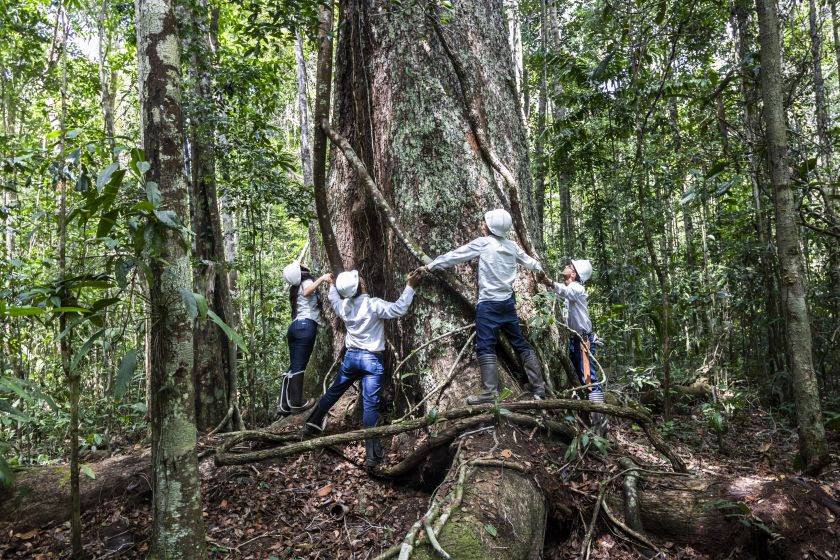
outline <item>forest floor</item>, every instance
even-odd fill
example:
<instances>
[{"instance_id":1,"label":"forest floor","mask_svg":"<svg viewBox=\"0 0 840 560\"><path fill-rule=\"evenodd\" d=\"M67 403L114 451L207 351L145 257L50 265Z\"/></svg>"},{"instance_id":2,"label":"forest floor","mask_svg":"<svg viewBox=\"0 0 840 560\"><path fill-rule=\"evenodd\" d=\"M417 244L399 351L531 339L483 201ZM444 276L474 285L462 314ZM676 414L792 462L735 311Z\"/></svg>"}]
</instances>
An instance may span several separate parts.
<instances>
[{"instance_id":1,"label":"forest floor","mask_svg":"<svg viewBox=\"0 0 840 560\"><path fill-rule=\"evenodd\" d=\"M349 445L339 453L331 451L311 452L283 462L216 468L210 457L201 462L204 512L211 558L274 559L367 559L400 540L428 507L430 494L369 477L358 465L363 461L363 445ZM797 443L796 434L765 413L755 410L737 415L724 439L722 453L714 436L696 428L703 421L689 412L675 418L669 440L687 460L692 472L786 479L794 475L792 461ZM144 558L149 550L151 508L148 495L142 500L114 499L83 515L85 549L90 558ZM68 557L70 522L21 532L7 528L0 536L0 557L7 559L46 559ZM580 511L589 512L593 502L584 495L596 495L603 464L589 460L565 462L561 446L545 441L541 450L545 459L541 478L549 476L562 487L561 470L577 467L581 476L573 483ZM809 541L801 547L803 558L837 558L840 529L832 513L816 501L799 496L797 520L819 517L829 520L829 539ZM590 513L584 513L573 528L561 535L547 531L545 558L552 560L576 558ZM649 465L666 465L652 452L642 434L625 423L613 421L609 440ZM590 558L630 559L643 558L640 552L606 527L599 524ZM669 559L700 559L711 558L697 551L653 538ZM840 466L835 462L819 481L821 487L834 501L840 499ZM840 452L840 436L830 433L833 456ZM728 558L748 557L743 551L733 550ZM808 539L808 528L803 526L803 539Z\"/></svg>"}]
</instances>

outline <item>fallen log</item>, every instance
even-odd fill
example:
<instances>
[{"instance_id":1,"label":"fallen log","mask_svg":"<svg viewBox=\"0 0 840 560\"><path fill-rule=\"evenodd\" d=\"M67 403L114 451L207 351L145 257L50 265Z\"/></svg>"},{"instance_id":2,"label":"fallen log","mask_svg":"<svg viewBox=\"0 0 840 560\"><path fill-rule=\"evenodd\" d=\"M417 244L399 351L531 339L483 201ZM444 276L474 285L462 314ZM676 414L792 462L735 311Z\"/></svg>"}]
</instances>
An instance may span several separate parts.
<instances>
[{"instance_id":1,"label":"fallen log","mask_svg":"<svg viewBox=\"0 0 840 560\"><path fill-rule=\"evenodd\" d=\"M18 473L11 487L0 489L0 524L18 530L67 521L70 517L69 464L30 467ZM115 497L130 496L134 498L143 498L151 493L150 481L150 450L145 450L137 454L112 457L98 462L85 465L91 469L95 478L82 474L80 480L81 508L83 512Z\"/></svg>"}]
</instances>

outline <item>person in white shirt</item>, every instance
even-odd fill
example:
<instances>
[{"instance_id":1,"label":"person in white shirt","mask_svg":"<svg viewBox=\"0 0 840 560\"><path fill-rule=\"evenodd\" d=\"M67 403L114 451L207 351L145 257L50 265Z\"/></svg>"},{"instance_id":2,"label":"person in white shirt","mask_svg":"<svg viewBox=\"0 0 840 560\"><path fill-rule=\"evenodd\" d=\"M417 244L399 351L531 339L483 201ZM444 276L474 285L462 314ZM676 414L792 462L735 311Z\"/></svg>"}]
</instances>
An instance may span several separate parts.
<instances>
[{"instance_id":1,"label":"person in white shirt","mask_svg":"<svg viewBox=\"0 0 840 560\"><path fill-rule=\"evenodd\" d=\"M303 401L304 374L315 344L318 326L323 324L320 313L317 289L321 284L329 279L329 273L315 279L307 267L301 265L299 261L294 261L285 267L283 273L284 279L291 285L290 294L290 305L292 321L287 330L286 340L289 348L290 366L283 378L280 400L277 409L277 416L286 416L304 411L311 407L315 400Z\"/></svg>"},{"instance_id":2,"label":"person in white shirt","mask_svg":"<svg viewBox=\"0 0 840 560\"><path fill-rule=\"evenodd\" d=\"M592 266L589 260L571 260L562 272L564 279L563 283L544 281L564 300L567 312L567 326L577 334L571 334L569 340L569 356L577 372L580 382L589 388L588 398L591 402L604 403L604 392L597 374L597 370L591 362L590 356L594 354L595 348L594 343L595 337L592 331L592 322L589 314L587 293L584 283L589 280L592 274ZM591 415L593 424L600 425L603 421L602 415L598 414Z\"/></svg>"},{"instance_id":3,"label":"person in white shirt","mask_svg":"<svg viewBox=\"0 0 840 560\"><path fill-rule=\"evenodd\" d=\"M528 269L543 273L540 263L526 253L514 242L507 238L512 226L511 214L501 208L485 213L482 228L484 235L463 246L439 256L423 268L434 271L443 269L478 258L478 303L476 307L476 352L480 370L482 390L479 394L467 397L467 404L471 405L492 402L498 397L498 369L496 351L498 332L503 331L519 356L529 381L529 389L535 399L545 398L545 386L538 357L521 332L519 318L516 311L513 284L517 277L517 265L521 264Z\"/></svg>"},{"instance_id":4,"label":"person in white shirt","mask_svg":"<svg viewBox=\"0 0 840 560\"><path fill-rule=\"evenodd\" d=\"M384 320L401 317L407 313L414 296L414 287L422 276L418 270L409 274L405 288L398 299L392 302L369 296L356 270L339 273L329 292L329 301L337 316L344 321L346 330L345 342L346 352L336 379L321 398L307 420L303 430L304 438L323 432L326 416L329 410L356 380L360 381L363 404L363 426L374 427L379 419L379 404L384 371L382 356L385 347ZM383 453L378 439L366 440L366 467L373 467L381 462Z\"/></svg>"}]
</instances>

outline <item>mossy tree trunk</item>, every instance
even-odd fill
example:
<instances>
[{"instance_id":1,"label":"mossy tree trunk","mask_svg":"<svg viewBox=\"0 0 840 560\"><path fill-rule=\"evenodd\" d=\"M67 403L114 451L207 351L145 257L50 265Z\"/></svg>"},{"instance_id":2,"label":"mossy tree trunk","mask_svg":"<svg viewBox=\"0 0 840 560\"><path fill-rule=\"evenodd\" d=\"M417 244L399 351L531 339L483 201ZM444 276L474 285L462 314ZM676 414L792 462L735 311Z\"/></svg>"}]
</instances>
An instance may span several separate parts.
<instances>
[{"instance_id":1,"label":"mossy tree trunk","mask_svg":"<svg viewBox=\"0 0 840 560\"><path fill-rule=\"evenodd\" d=\"M188 248L182 231L156 223L152 225L156 242L147 247L150 275L148 279L151 317L150 358L151 365L150 404L153 477L153 556L160 558L207 558L195 447L196 437L193 375L193 326L180 293L192 291L192 274ZM140 71L139 75L145 156L151 167L145 178L158 184L162 207L172 211L183 221L188 217L188 183L184 174L183 129L181 108L179 40L172 0L136 0L136 19Z\"/></svg>"},{"instance_id":2,"label":"mossy tree trunk","mask_svg":"<svg viewBox=\"0 0 840 560\"><path fill-rule=\"evenodd\" d=\"M336 61L333 128L349 141L395 213L398 225L432 257L479 236L484 211L509 204L497 195L508 188L486 160L467 115L464 91L471 92L490 147L518 181L524 222L532 239L538 239L525 130L518 116L517 90L502 1L466 0L439 14L428 2L403 4L399 7L362 0L342 0ZM393 300L401 292L407 272L422 264L397 239L341 152L334 150L329 187L331 213L344 265L359 269L373 295ZM474 308L432 277L421 285L409 316L387 326L386 370L428 339L474 321ZM542 548L542 493L530 477L512 475L518 484L508 503L490 504L490 511L466 507L455 514L440 537L444 548L460 551L460 543L484 542L489 535L483 525L504 514L497 507L540 519L517 528L518 549ZM445 339L407 365L407 370L417 374L406 380L394 379L394 402L417 401L446 378L469 333ZM461 406L466 395L477 390L479 375L470 348L445 392L426 401L426 410ZM532 276L523 272L516 285L520 316L526 319L534 314L530 296L537 290ZM452 54L467 71L468 84L461 83L429 17L437 17ZM457 267L464 285L476 286L475 266ZM509 475L489 467L481 467L482 477ZM508 359L508 373L519 376L519 366ZM465 495L475 494L472 485Z\"/></svg>"},{"instance_id":3,"label":"mossy tree trunk","mask_svg":"<svg viewBox=\"0 0 840 560\"><path fill-rule=\"evenodd\" d=\"M783 101L779 23L775 0L756 0L758 16L761 65L761 90L764 106L766 149L775 198L776 233L781 279L781 300L789 351L792 384L798 423L800 454L806 470L812 473L819 472L829 461L812 353L812 341L808 310L805 297L805 273L788 159L788 149Z\"/></svg>"}]
</instances>

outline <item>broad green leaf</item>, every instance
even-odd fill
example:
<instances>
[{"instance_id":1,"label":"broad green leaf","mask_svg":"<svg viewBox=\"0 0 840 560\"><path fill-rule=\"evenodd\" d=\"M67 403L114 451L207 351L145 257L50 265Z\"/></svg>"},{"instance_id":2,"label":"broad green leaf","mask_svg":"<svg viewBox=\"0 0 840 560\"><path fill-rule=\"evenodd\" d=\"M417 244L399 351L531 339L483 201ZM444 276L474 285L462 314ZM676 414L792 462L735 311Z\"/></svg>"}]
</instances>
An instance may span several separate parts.
<instances>
[{"instance_id":1,"label":"broad green leaf","mask_svg":"<svg viewBox=\"0 0 840 560\"><path fill-rule=\"evenodd\" d=\"M158 221L167 227L174 229L180 229L180 223L177 215L174 211L170 210L155 210L154 214Z\"/></svg>"},{"instance_id":2,"label":"broad green leaf","mask_svg":"<svg viewBox=\"0 0 840 560\"><path fill-rule=\"evenodd\" d=\"M197 305L199 316L204 319L207 316L209 309L208 303L206 298L204 295L197 293L192 294Z\"/></svg>"},{"instance_id":3,"label":"broad green leaf","mask_svg":"<svg viewBox=\"0 0 840 560\"><path fill-rule=\"evenodd\" d=\"M198 316L198 308L194 293L185 288L180 288L179 293L185 306L188 315L191 320L195 320Z\"/></svg>"},{"instance_id":4,"label":"broad green leaf","mask_svg":"<svg viewBox=\"0 0 840 560\"><path fill-rule=\"evenodd\" d=\"M106 329L101 329L94 333L79 349L73 357L70 364L70 371L76 371L79 364L84 357L89 351L97 339L103 335Z\"/></svg>"},{"instance_id":5,"label":"broad green leaf","mask_svg":"<svg viewBox=\"0 0 840 560\"><path fill-rule=\"evenodd\" d=\"M215 323L223 330L230 340L232 340L244 353L248 352L247 348L243 339L214 312L209 309L207 313L210 318Z\"/></svg>"},{"instance_id":6,"label":"broad green leaf","mask_svg":"<svg viewBox=\"0 0 840 560\"><path fill-rule=\"evenodd\" d=\"M113 228L116 222L116 220L119 214L119 210L115 209L112 209L101 216L97 229L96 237L101 238L107 237Z\"/></svg>"},{"instance_id":7,"label":"broad green leaf","mask_svg":"<svg viewBox=\"0 0 840 560\"><path fill-rule=\"evenodd\" d=\"M496 537L498 533L497 534L497 530L493 525L489 524L484 524L484 528L487 532L488 533L494 537Z\"/></svg>"},{"instance_id":8,"label":"broad green leaf","mask_svg":"<svg viewBox=\"0 0 840 560\"><path fill-rule=\"evenodd\" d=\"M80 472L91 479L95 479L96 477L94 472L90 466L86 464L82 464L84 465L80 465Z\"/></svg>"},{"instance_id":9,"label":"broad green leaf","mask_svg":"<svg viewBox=\"0 0 840 560\"><path fill-rule=\"evenodd\" d=\"M119 169L119 163L116 162L111 164L99 173L97 177L96 183L97 189L101 190L110 180L113 173Z\"/></svg>"},{"instance_id":10,"label":"broad green leaf","mask_svg":"<svg viewBox=\"0 0 840 560\"><path fill-rule=\"evenodd\" d=\"M120 398L125 394L132 379L137 365L138 359L136 350L132 349L121 359L119 366L117 375L114 386L114 393L115 397Z\"/></svg>"}]
</instances>

